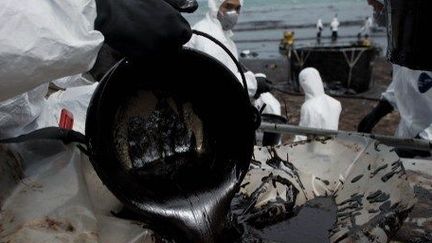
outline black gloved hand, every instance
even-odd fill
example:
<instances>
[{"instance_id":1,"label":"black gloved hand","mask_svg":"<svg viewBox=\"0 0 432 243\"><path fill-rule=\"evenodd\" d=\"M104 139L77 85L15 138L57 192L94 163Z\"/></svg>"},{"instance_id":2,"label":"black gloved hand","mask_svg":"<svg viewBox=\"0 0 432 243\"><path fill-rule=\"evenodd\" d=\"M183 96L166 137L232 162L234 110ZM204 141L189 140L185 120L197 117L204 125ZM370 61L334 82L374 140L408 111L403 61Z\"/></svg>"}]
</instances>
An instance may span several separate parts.
<instances>
[{"instance_id":1,"label":"black gloved hand","mask_svg":"<svg viewBox=\"0 0 432 243\"><path fill-rule=\"evenodd\" d=\"M96 0L97 8L97 17L95 21L95 29L101 31L105 38L105 43L122 54L132 59L149 58L167 56L179 50L192 36L192 32L189 24L181 15L178 11L165 1L157 0ZM170 0L172 4L176 0Z\"/></svg>"},{"instance_id":2,"label":"black gloved hand","mask_svg":"<svg viewBox=\"0 0 432 243\"><path fill-rule=\"evenodd\" d=\"M264 93L272 91L271 90L272 82L263 77L256 77L257 83L257 90L254 96L255 99L258 99L260 95Z\"/></svg>"},{"instance_id":3,"label":"black gloved hand","mask_svg":"<svg viewBox=\"0 0 432 243\"><path fill-rule=\"evenodd\" d=\"M393 107L387 100L383 99L381 100L380 100L376 107L367 115L362 119L358 126L358 132L369 133L370 133L376 124L386 115L392 112L393 111Z\"/></svg>"}]
</instances>

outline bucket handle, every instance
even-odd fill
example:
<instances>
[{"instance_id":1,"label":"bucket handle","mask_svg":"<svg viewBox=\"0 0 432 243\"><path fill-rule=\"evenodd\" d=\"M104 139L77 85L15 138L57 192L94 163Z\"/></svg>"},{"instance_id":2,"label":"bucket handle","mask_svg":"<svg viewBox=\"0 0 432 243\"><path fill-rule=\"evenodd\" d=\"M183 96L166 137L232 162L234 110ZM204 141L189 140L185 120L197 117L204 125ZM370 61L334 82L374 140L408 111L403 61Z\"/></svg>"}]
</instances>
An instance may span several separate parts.
<instances>
[{"instance_id":1,"label":"bucket handle","mask_svg":"<svg viewBox=\"0 0 432 243\"><path fill-rule=\"evenodd\" d=\"M216 44L224 50L230 57L235 64L241 76L244 89L245 89L247 95L249 96L247 83L246 80L245 76L242 70L241 64L238 61L226 46L218 40L212 36L206 33L196 30L192 30L192 33L197 34L195 35L201 36L208 39Z\"/></svg>"}]
</instances>

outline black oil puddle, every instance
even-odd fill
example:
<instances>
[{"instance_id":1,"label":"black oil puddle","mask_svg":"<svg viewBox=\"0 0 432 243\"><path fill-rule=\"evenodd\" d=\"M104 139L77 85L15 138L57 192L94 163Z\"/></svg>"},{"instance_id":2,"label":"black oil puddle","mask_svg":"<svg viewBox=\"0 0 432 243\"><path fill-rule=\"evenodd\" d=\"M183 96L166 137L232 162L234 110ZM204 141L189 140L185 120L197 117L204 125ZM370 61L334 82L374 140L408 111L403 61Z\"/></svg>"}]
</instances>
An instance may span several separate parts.
<instances>
[{"instance_id":1,"label":"black oil puddle","mask_svg":"<svg viewBox=\"0 0 432 243\"><path fill-rule=\"evenodd\" d=\"M304 205L295 216L276 224L265 227L262 229L257 229L249 225L245 225L245 229L246 231L239 242L277 242L304 243L329 242L329 232L336 220L336 204L332 198L315 198Z\"/></svg>"}]
</instances>

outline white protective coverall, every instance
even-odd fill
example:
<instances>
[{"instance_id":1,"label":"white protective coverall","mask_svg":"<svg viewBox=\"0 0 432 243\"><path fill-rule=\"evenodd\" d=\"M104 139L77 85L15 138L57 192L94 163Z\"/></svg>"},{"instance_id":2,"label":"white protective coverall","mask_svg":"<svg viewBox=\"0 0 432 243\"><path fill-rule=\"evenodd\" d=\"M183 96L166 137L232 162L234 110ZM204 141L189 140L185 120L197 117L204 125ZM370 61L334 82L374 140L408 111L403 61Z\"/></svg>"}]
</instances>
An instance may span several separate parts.
<instances>
[{"instance_id":1,"label":"white protective coverall","mask_svg":"<svg viewBox=\"0 0 432 243\"><path fill-rule=\"evenodd\" d=\"M339 28L340 23L337 18L338 17L334 17L330 25L331 31L335 31L337 32L338 30L338 26Z\"/></svg>"},{"instance_id":2,"label":"white protective coverall","mask_svg":"<svg viewBox=\"0 0 432 243\"><path fill-rule=\"evenodd\" d=\"M318 19L316 26L316 28L317 32L321 32L322 31L324 27L321 19Z\"/></svg>"},{"instance_id":3,"label":"white protective coverall","mask_svg":"<svg viewBox=\"0 0 432 243\"><path fill-rule=\"evenodd\" d=\"M306 127L327 129L334 130L338 130L339 119L342 108L340 102L324 93L323 83L319 73L315 68L306 68L299 73L299 80L300 84L305 94L305 101L301 108L300 121L299 126ZM295 141L306 140L306 136L296 136Z\"/></svg>"},{"instance_id":4,"label":"white protective coverall","mask_svg":"<svg viewBox=\"0 0 432 243\"><path fill-rule=\"evenodd\" d=\"M93 23L96 16L96 10L95 2L90 0L67 1L53 0L33 1L25 0L19 4L11 0L6 0L0 2L2 25L0 25L1 46L0 51L0 138L15 136L29 132L39 127L38 123L47 123L38 119L47 105L45 97L48 90L48 82L70 75L75 75L89 70L93 66L99 50L103 42L103 36L100 32L93 29ZM75 76L71 80L78 80ZM64 83L63 88L69 86Z\"/></svg>"},{"instance_id":5,"label":"white protective coverall","mask_svg":"<svg viewBox=\"0 0 432 243\"><path fill-rule=\"evenodd\" d=\"M401 118L401 120L395 134L396 136L406 138L412 138L418 135L423 139L432 140L432 72L417 70L413 70L399 65L393 64L393 79L387 90L382 95L385 99L391 103L395 110L399 111Z\"/></svg>"},{"instance_id":6,"label":"white protective coverall","mask_svg":"<svg viewBox=\"0 0 432 243\"><path fill-rule=\"evenodd\" d=\"M87 71L93 66L103 39L103 35L92 27L96 14L95 0L23 0L18 3L11 0L2 0L0 4L0 48L0 138L13 137L47 126L57 126L61 109L66 108L74 114L74 130L84 132L86 112L90 99L97 84L78 86L90 83L79 74ZM0 242L152 242L151 233L140 225L113 217L110 212L121 206L117 199L109 192L99 179L86 156L81 153L74 144L64 145L58 141L38 141L0 146ZM48 82L53 80L61 87L79 86L54 93L47 99ZM17 154L17 160L10 154Z\"/></svg>"},{"instance_id":7,"label":"white protective coverall","mask_svg":"<svg viewBox=\"0 0 432 243\"><path fill-rule=\"evenodd\" d=\"M234 56L238 59L238 51L236 45L232 39L233 34L232 30L224 31L220 22L217 18L218 11L224 0L208 0L209 11L204 18L193 26L193 29L209 34L218 40L226 46ZM241 83L241 76L235 64L226 52L216 44L203 37L194 35L186 45L187 46L199 50L208 54L215 58L228 67L236 76ZM279 115L281 114L280 109L280 103L269 93L264 93L255 101L255 105L259 110L264 103L266 106L263 113ZM257 88L257 81L254 73L249 71L244 73L246 78L249 96L252 97L255 95ZM240 0L241 4L243 5L243 0ZM256 74L260 76L264 74Z\"/></svg>"}]
</instances>

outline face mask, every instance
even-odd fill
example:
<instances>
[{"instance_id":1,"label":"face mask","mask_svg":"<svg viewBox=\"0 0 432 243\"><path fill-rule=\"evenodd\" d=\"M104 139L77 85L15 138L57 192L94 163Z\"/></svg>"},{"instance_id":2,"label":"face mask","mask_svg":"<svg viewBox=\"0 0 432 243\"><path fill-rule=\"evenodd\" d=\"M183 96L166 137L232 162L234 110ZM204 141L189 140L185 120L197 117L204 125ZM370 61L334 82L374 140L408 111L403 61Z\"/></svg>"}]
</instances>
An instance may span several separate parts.
<instances>
[{"instance_id":1,"label":"face mask","mask_svg":"<svg viewBox=\"0 0 432 243\"><path fill-rule=\"evenodd\" d=\"M239 17L239 14L234 10L223 13L219 11L217 17L221 24L223 29L225 31L233 29L237 22Z\"/></svg>"}]
</instances>

